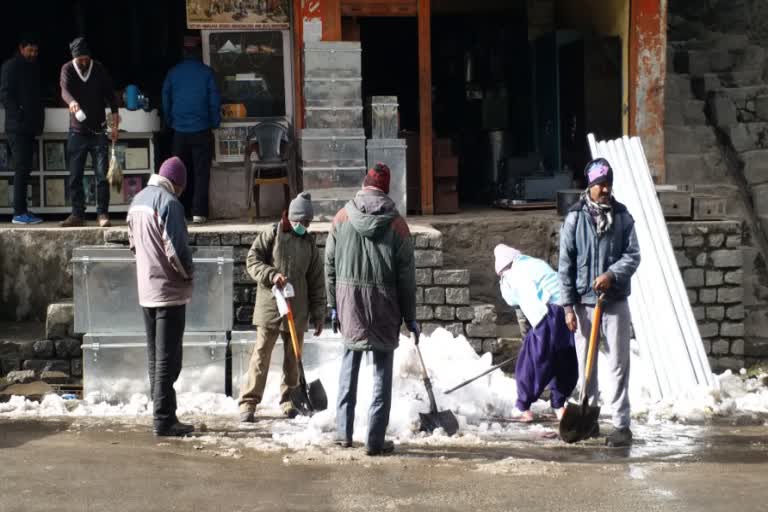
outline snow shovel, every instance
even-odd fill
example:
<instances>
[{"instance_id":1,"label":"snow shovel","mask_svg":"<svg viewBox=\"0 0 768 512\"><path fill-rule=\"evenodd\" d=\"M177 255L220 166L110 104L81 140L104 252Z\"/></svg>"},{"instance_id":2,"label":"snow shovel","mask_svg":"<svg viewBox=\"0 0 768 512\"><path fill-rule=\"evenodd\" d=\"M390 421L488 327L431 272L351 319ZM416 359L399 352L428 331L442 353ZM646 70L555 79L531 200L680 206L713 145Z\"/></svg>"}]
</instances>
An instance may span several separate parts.
<instances>
[{"instance_id":1,"label":"snow shovel","mask_svg":"<svg viewBox=\"0 0 768 512\"><path fill-rule=\"evenodd\" d=\"M463 387L488 374L498 369L506 366L517 361L518 356L514 357L501 362L487 369L481 373L471 378L466 380L459 384L448 390L444 391L444 394L449 394Z\"/></svg>"},{"instance_id":2,"label":"snow shovel","mask_svg":"<svg viewBox=\"0 0 768 512\"><path fill-rule=\"evenodd\" d=\"M320 380L317 379L308 384L307 383L303 367L301 349L298 342L293 314L289 298L293 296L293 291L292 287L286 286L287 289L280 293L285 303L286 313L292 346L297 361L299 376L299 385L292 390L290 394L290 398L294 407L303 415L310 416L317 412L327 409L328 401L326 392Z\"/></svg>"},{"instance_id":3,"label":"snow shovel","mask_svg":"<svg viewBox=\"0 0 768 512\"><path fill-rule=\"evenodd\" d=\"M585 393L593 374L594 364L597 355L604 294L600 294L594 310L584 374L584 382L580 390L579 403L568 402L559 426L559 434L561 439L567 443L573 443L586 439L591 433L598 420L600 412L600 406L589 406L589 398Z\"/></svg>"},{"instance_id":4,"label":"snow shovel","mask_svg":"<svg viewBox=\"0 0 768 512\"><path fill-rule=\"evenodd\" d=\"M420 421L420 431L431 432L438 428L442 428L449 437L457 432L459 428L457 419L451 411L438 411L431 383L418 343L418 334L416 334L416 348L419 358L422 370L422 377L428 394L430 405L430 413L419 413Z\"/></svg>"}]
</instances>

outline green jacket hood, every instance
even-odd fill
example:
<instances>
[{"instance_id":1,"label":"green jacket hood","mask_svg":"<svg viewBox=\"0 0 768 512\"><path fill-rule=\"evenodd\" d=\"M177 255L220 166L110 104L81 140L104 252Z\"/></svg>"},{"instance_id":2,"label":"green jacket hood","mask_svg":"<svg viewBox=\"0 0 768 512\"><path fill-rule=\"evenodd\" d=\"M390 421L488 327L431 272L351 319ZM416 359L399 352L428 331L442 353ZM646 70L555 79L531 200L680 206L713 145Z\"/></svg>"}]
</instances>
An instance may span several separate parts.
<instances>
[{"instance_id":1,"label":"green jacket hood","mask_svg":"<svg viewBox=\"0 0 768 512\"><path fill-rule=\"evenodd\" d=\"M399 215L394 203L383 191L367 189L358 192L354 198L345 206L351 226L362 236L371 239L377 239L381 237L395 218Z\"/></svg>"}]
</instances>

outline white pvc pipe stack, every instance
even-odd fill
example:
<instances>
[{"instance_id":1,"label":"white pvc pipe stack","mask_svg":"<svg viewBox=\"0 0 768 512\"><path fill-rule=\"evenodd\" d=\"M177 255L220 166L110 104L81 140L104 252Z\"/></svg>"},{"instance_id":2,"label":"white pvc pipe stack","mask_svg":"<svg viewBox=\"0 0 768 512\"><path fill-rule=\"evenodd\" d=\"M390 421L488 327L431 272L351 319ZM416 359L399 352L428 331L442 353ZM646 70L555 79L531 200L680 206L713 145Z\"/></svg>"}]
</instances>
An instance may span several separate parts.
<instances>
[{"instance_id":1,"label":"white pvc pipe stack","mask_svg":"<svg viewBox=\"0 0 768 512\"><path fill-rule=\"evenodd\" d=\"M629 301L637 341L640 345L642 357L647 363L653 375L649 375L651 390L658 394L657 399L679 396L697 385L715 386L714 380L669 238L668 232L639 137L597 142L591 133L588 139L593 158L604 157L610 162L614 170L614 193L619 201L625 204L635 219L636 232L641 251L641 263L632 281L633 292Z\"/></svg>"}]
</instances>

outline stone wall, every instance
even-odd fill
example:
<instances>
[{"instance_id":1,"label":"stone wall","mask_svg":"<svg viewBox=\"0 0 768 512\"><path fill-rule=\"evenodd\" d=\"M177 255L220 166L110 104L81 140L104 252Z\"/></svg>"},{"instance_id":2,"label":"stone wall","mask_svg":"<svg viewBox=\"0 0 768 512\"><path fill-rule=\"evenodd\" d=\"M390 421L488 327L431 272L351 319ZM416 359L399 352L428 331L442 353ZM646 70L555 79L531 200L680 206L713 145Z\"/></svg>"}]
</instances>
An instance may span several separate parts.
<instances>
[{"instance_id":1,"label":"stone wall","mask_svg":"<svg viewBox=\"0 0 768 512\"><path fill-rule=\"evenodd\" d=\"M740 369L758 354L745 343L745 316L743 283L744 279L741 222L717 222L695 223L672 222L668 224L672 243L704 345L713 370Z\"/></svg>"},{"instance_id":2,"label":"stone wall","mask_svg":"<svg viewBox=\"0 0 768 512\"><path fill-rule=\"evenodd\" d=\"M2 228L0 232L0 320L14 321L19 320L31 320L44 321L48 304L72 296L72 276L70 262L73 248L86 245L104 244L104 229L90 228L70 230L55 228L34 228L30 229Z\"/></svg>"}]
</instances>

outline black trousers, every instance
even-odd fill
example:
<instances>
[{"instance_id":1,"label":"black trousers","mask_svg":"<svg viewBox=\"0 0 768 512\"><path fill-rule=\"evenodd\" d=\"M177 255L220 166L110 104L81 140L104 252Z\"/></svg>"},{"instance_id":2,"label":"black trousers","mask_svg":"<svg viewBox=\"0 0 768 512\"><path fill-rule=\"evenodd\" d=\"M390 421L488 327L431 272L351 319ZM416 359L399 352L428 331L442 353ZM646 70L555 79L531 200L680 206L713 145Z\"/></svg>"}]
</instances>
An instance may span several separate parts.
<instances>
[{"instance_id":1,"label":"black trousers","mask_svg":"<svg viewBox=\"0 0 768 512\"><path fill-rule=\"evenodd\" d=\"M91 153L96 184L96 192L97 214L108 214L110 198L110 189L107 181L108 163L108 152L109 140L106 135L101 133L85 134L70 131L67 143L67 151L70 193L72 205L72 214L78 217L85 217L86 203L83 185L84 171L87 155Z\"/></svg>"},{"instance_id":2,"label":"black trousers","mask_svg":"<svg viewBox=\"0 0 768 512\"><path fill-rule=\"evenodd\" d=\"M7 133L9 147L11 155L11 165L14 172L14 184L13 201L14 215L22 215L28 212L27 197L27 186L32 166L33 158L33 153L36 149L35 136L31 134L17 133Z\"/></svg>"},{"instance_id":3,"label":"black trousers","mask_svg":"<svg viewBox=\"0 0 768 512\"><path fill-rule=\"evenodd\" d=\"M211 165L213 156L212 133L209 129L201 132L188 133L174 132L172 153L184 162L187 170L187 186L181 197L182 204L184 204L186 211L194 216L209 217L209 185Z\"/></svg>"},{"instance_id":4,"label":"black trousers","mask_svg":"<svg viewBox=\"0 0 768 512\"><path fill-rule=\"evenodd\" d=\"M176 412L177 405L175 391L173 386L180 374L182 367L182 343L185 324L185 305L154 308L143 308L147 340L148 365L150 384L150 392L153 402L155 427L164 427L172 425L177 421Z\"/></svg>"}]
</instances>

